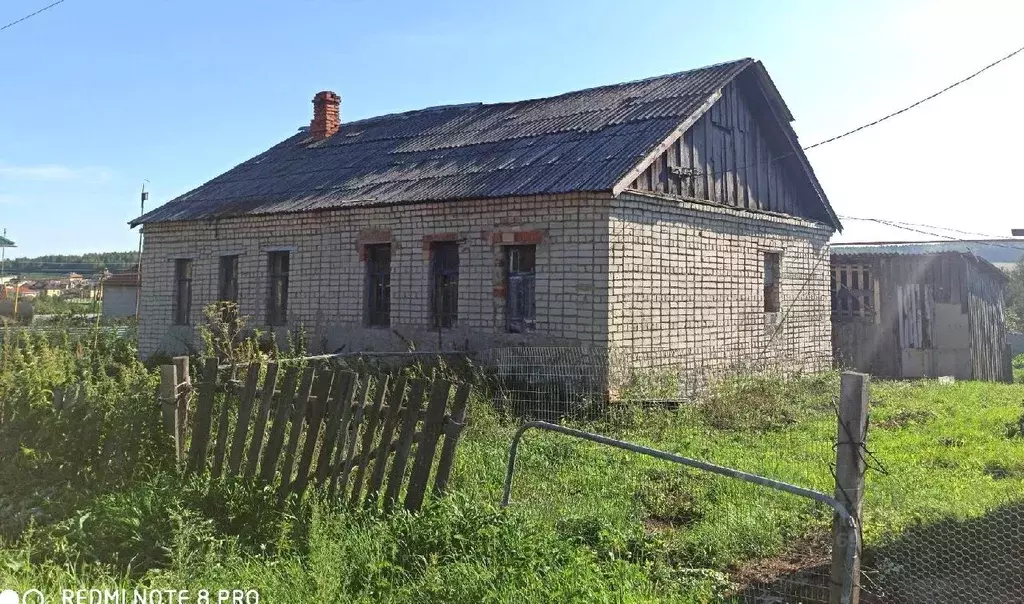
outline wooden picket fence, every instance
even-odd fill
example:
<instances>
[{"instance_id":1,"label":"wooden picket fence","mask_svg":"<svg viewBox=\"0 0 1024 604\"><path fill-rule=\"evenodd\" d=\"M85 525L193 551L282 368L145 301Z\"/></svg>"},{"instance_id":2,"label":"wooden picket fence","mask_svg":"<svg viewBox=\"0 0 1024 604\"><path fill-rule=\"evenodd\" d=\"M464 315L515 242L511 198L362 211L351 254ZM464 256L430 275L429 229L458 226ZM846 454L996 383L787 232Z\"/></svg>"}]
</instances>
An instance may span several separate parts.
<instances>
[{"instance_id":1,"label":"wooden picket fence","mask_svg":"<svg viewBox=\"0 0 1024 604\"><path fill-rule=\"evenodd\" d=\"M409 379L398 374L356 373L326 364L285 362L247 365L240 380L230 379L215 359L205 359L201 381L192 385L186 356L161 369L161 392L166 427L174 436L176 453L184 471L277 484L279 504L293 494L301 497L311 484L333 499L351 506L362 505L393 510L404 490L404 508L417 512L425 499L431 474L434 496L442 496L449 480L471 390L467 383L458 384L452 397L453 384L443 379Z\"/></svg>"}]
</instances>

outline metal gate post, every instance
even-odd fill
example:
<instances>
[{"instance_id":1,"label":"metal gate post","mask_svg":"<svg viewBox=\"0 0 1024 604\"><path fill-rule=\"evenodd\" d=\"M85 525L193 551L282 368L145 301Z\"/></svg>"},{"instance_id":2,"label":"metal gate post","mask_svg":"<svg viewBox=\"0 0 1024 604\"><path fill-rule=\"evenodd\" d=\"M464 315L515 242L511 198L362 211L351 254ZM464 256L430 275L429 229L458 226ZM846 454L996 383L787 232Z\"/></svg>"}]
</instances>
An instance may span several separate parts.
<instances>
[{"instance_id":1,"label":"metal gate post","mask_svg":"<svg viewBox=\"0 0 1024 604\"><path fill-rule=\"evenodd\" d=\"M721 475L814 500L831 507L844 523L852 529L850 533L851 537L847 542L841 604L851 604L854 585L853 571L858 549L857 545L858 537L857 522L840 502L826 494L780 481L655 449L649 447L542 421L525 422L517 431L510 446L501 507L507 507L510 502L512 484L519 444L524 433L531 428L559 433L585 440L641 454L712 473Z\"/></svg>"}]
</instances>

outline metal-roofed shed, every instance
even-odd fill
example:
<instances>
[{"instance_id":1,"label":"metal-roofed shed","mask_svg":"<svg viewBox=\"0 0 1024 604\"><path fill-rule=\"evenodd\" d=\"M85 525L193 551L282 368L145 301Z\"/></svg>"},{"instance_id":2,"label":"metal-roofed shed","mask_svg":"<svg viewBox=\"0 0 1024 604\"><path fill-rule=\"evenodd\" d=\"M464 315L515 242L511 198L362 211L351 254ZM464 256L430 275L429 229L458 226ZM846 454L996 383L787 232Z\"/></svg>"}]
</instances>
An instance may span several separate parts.
<instances>
[{"instance_id":1,"label":"metal-roofed shed","mask_svg":"<svg viewBox=\"0 0 1024 604\"><path fill-rule=\"evenodd\" d=\"M1003 292L1007 279L1002 271L973 252L969 244L958 242L896 242L836 245L831 247L831 274L833 353L838 364L886 378L952 377L1003 382L1012 378L1003 314Z\"/></svg>"}]
</instances>

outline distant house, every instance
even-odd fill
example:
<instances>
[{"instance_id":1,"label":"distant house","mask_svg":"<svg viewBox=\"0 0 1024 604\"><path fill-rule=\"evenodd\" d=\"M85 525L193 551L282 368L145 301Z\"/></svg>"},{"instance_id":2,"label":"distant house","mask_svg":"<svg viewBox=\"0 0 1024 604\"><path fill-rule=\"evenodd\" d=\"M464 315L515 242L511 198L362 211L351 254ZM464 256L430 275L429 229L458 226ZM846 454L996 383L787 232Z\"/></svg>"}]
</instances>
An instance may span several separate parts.
<instances>
[{"instance_id":1,"label":"distant house","mask_svg":"<svg viewBox=\"0 0 1024 604\"><path fill-rule=\"evenodd\" d=\"M519 346L584 346L600 355L623 350L626 361L692 375L735 367L774 366L810 372L830 366L827 240L841 226L817 180L790 124L793 117L760 61L745 59L674 74L519 102L442 106L349 122L340 121L340 96L327 90L314 96L311 125L209 182L132 221L144 230L139 345L141 355L184 350L193 339L204 306L218 300L235 301L254 324L280 334L303 327L313 347L324 350L471 350Z\"/></svg>"},{"instance_id":2,"label":"distant house","mask_svg":"<svg viewBox=\"0 0 1024 604\"><path fill-rule=\"evenodd\" d=\"M1007 281L1005 274L991 263L973 254L969 243L944 242L938 244L926 243L835 244L831 249L833 349L837 363L885 378L906 378L952 376L959 378L995 381L1010 379L1010 361L1003 314L1003 290Z\"/></svg>"},{"instance_id":3,"label":"distant house","mask_svg":"<svg viewBox=\"0 0 1024 604\"><path fill-rule=\"evenodd\" d=\"M139 280L137 272L133 271L111 275L102 282L102 316L112 318L134 317L136 312L136 304Z\"/></svg>"}]
</instances>

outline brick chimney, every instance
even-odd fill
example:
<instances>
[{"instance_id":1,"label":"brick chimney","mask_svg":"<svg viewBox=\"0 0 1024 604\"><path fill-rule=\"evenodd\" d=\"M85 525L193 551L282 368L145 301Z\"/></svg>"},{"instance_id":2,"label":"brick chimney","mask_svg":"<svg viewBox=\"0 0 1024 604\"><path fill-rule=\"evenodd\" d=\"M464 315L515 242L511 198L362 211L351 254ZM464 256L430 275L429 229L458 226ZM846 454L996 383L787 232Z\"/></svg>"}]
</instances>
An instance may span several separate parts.
<instances>
[{"instance_id":1,"label":"brick chimney","mask_svg":"<svg viewBox=\"0 0 1024 604\"><path fill-rule=\"evenodd\" d=\"M338 131L340 124L340 96L331 91L321 91L314 96L312 102L314 106L313 118L310 123L309 133L314 140L321 140L334 134Z\"/></svg>"}]
</instances>

